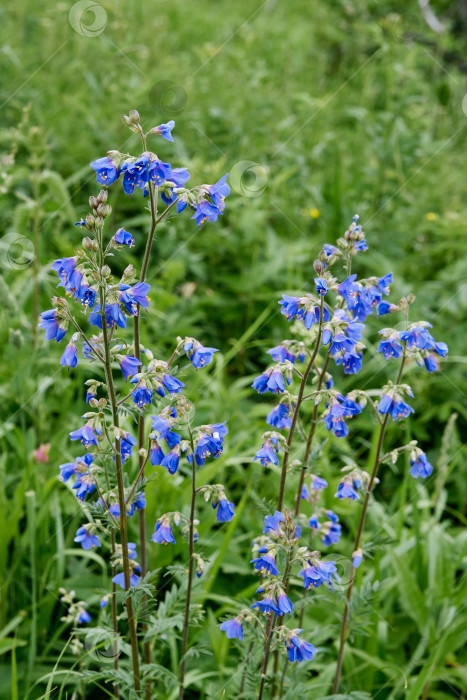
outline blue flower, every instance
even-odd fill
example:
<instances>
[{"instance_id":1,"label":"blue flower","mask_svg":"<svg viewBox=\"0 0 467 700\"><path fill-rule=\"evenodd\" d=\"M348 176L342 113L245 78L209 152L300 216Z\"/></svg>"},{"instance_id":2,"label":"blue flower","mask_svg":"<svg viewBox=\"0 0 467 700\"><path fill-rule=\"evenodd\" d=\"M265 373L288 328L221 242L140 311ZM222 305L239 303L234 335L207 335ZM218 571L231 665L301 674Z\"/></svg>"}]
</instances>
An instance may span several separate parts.
<instances>
[{"instance_id":1,"label":"blue flower","mask_svg":"<svg viewBox=\"0 0 467 700\"><path fill-rule=\"evenodd\" d=\"M157 186L161 185L167 180L172 180L172 169L169 163L166 163L158 159L151 161L148 167L148 179L152 182Z\"/></svg>"},{"instance_id":2,"label":"blue flower","mask_svg":"<svg viewBox=\"0 0 467 700\"><path fill-rule=\"evenodd\" d=\"M207 221L215 222L218 218L220 212L218 208L212 204L210 204L207 200L203 200L197 205L195 213L190 219L196 219L196 224L201 227Z\"/></svg>"},{"instance_id":3,"label":"blue flower","mask_svg":"<svg viewBox=\"0 0 467 700\"><path fill-rule=\"evenodd\" d=\"M289 408L286 404L281 403L271 411L268 415L266 419L267 424L279 429L287 429L291 427L291 419L290 415Z\"/></svg>"},{"instance_id":4,"label":"blue flower","mask_svg":"<svg viewBox=\"0 0 467 700\"><path fill-rule=\"evenodd\" d=\"M169 393L173 395L180 392L183 387L186 386L182 382L168 374L165 374L162 378L162 382L165 388Z\"/></svg>"},{"instance_id":5,"label":"blue flower","mask_svg":"<svg viewBox=\"0 0 467 700\"><path fill-rule=\"evenodd\" d=\"M278 302L281 306L281 314L285 316L288 321L289 321L296 316L299 310L300 302L300 297L292 297L287 295L283 295L283 299Z\"/></svg>"},{"instance_id":6,"label":"blue flower","mask_svg":"<svg viewBox=\"0 0 467 700\"><path fill-rule=\"evenodd\" d=\"M297 355L290 353L288 349L285 345L282 344L268 350L267 353L271 355L274 361L279 362L284 362L287 360L294 364Z\"/></svg>"},{"instance_id":7,"label":"blue flower","mask_svg":"<svg viewBox=\"0 0 467 700\"><path fill-rule=\"evenodd\" d=\"M278 465L279 461L277 455L278 447L276 447L272 440L268 438L263 444L261 449L257 451L255 456L254 461L259 461L263 466L267 466L270 464Z\"/></svg>"},{"instance_id":8,"label":"blue flower","mask_svg":"<svg viewBox=\"0 0 467 700\"><path fill-rule=\"evenodd\" d=\"M100 547L101 545L99 538L95 535L91 534L86 526L82 526L77 530L76 535L74 539L75 542L79 542L84 550L89 550L95 547Z\"/></svg>"},{"instance_id":9,"label":"blue flower","mask_svg":"<svg viewBox=\"0 0 467 700\"><path fill-rule=\"evenodd\" d=\"M85 306L92 309L95 304L97 296L97 292L91 287L85 285L81 286L79 294L79 301Z\"/></svg>"},{"instance_id":10,"label":"blue flower","mask_svg":"<svg viewBox=\"0 0 467 700\"><path fill-rule=\"evenodd\" d=\"M144 409L148 403L152 403L152 391L146 387L142 386L134 390L131 395L134 403L139 407Z\"/></svg>"},{"instance_id":11,"label":"blue flower","mask_svg":"<svg viewBox=\"0 0 467 700\"><path fill-rule=\"evenodd\" d=\"M96 484L92 476L89 472L86 474L79 474L72 487L76 492L76 496L79 501L82 502L84 501L87 494L93 493L96 487Z\"/></svg>"},{"instance_id":12,"label":"blue flower","mask_svg":"<svg viewBox=\"0 0 467 700\"><path fill-rule=\"evenodd\" d=\"M112 577L112 582L118 585L120 585L123 590L125 590L125 580L124 571ZM139 582L140 578L136 573L130 573L130 587L134 587ZM136 570L140 570L139 568Z\"/></svg>"},{"instance_id":13,"label":"blue flower","mask_svg":"<svg viewBox=\"0 0 467 700\"><path fill-rule=\"evenodd\" d=\"M58 342L60 342L66 334L67 330L68 329L60 327L57 317L57 312L55 308L41 313L40 317L39 328L45 329L45 339L48 341L54 339Z\"/></svg>"},{"instance_id":14,"label":"blue flower","mask_svg":"<svg viewBox=\"0 0 467 700\"><path fill-rule=\"evenodd\" d=\"M322 524L321 530L321 536L322 542L324 546L328 547L332 544L337 544L341 536L341 525L336 522L330 520Z\"/></svg>"},{"instance_id":15,"label":"blue flower","mask_svg":"<svg viewBox=\"0 0 467 700\"><path fill-rule=\"evenodd\" d=\"M439 370L439 363L435 356L431 354L424 357L423 360L426 370L430 373L435 372Z\"/></svg>"},{"instance_id":16,"label":"blue flower","mask_svg":"<svg viewBox=\"0 0 467 700\"><path fill-rule=\"evenodd\" d=\"M342 499L359 500L359 495L353 485L353 481L351 477L344 477L338 486L337 492L334 496L342 500Z\"/></svg>"},{"instance_id":17,"label":"blue flower","mask_svg":"<svg viewBox=\"0 0 467 700\"><path fill-rule=\"evenodd\" d=\"M98 446L97 436L94 430L88 422L83 427L69 433L71 441L80 440L85 448L88 449L89 446L94 445Z\"/></svg>"},{"instance_id":18,"label":"blue flower","mask_svg":"<svg viewBox=\"0 0 467 700\"><path fill-rule=\"evenodd\" d=\"M126 382L129 377L133 376L139 372L139 368L143 363L135 357L131 356L124 356L120 361L120 366Z\"/></svg>"},{"instance_id":19,"label":"blue flower","mask_svg":"<svg viewBox=\"0 0 467 700\"><path fill-rule=\"evenodd\" d=\"M232 639L237 638L241 641L243 641L244 635L243 627L240 621L240 616L238 617L224 622L220 625L220 629L225 632L228 639Z\"/></svg>"},{"instance_id":20,"label":"blue flower","mask_svg":"<svg viewBox=\"0 0 467 700\"><path fill-rule=\"evenodd\" d=\"M81 609L78 616L78 623L82 624L84 623L88 623L91 621L91 617L89 613L85 610Z\"/></svg>"},{"instance_id":21,"label":"blue flower","mask_svg":"<svg viewBox=\"0 0 467 700\"><path fill-rule=\"evenodd\" d=\"M208 191L214 205L220 213L224 210L225 202L224 204L225 197L229 195L230 191L230 187L226 182L228 175L228 173L222 177L216 184L209 187Z\"/></svg>"},{"instance_id":22,"label":"blue flower","mask_svg":"<svg viewBox=\"0 0 467 700\"><path fill-rule=\"evenodd\" d=\"M133 448L136 444L135 439L127 432L124 437L120 440L120 448L121 456L123 461L132 456Z\"/></svg>"},{"instance_id":23,"label":"blue flower","mask_svg":"<svg viewBox=\"0 0 467 700\"><path fill-rule=\"evenodd\" d=\"M165 439L169 448L171 449L181 442L181 436L171 430L170 422L159 416L151 416L153 430L157 431L162 439Z\"/></svg>"},{"instance_id":24,"label":"blue flower","mask_svg":"<svg viewBox=\"0 0 467 700\"><path fill-rule=\"evenodd\" d=\"M302 570L299 574L304 580L304 588L309 589L312 587L318 587L324 584L328 584L332 588L332 577L336 570L336 564L332 561L327 562L318 561L314 565L310 563L310 565Z\"/></svg>"},{"instance_id":25,"label":"blue flower","mask_svg":"<svg viewBox=\"0 0 467 700\"><path fill-rule=\"evenodd\" d=\"M393 338L389 338L384 340L381 340L378 346L378 352L382 352L385 359L388 359L392 357L400 358L403 350L402 346L397 339Z\"/></svg>"},{"instance_id":26,"label":"blue flower","mask_svg":"<svg viewBox=\"0 0 467 700\"><path fill-rule=\"evenodd\" d=\"M170 181L177 188L182 188L190 178L190 174L186 168L174 168L165 179ZM171 188L161 193L161 197L166 205L170 205L178 197ZM186 208L187 204L186 198L184 197L178 199L177 206L177 213L181 213Z\"/></svg>"},{"instance_id":27,"label":"blue flower","mask_svg":"<svg viewBox=\"0 0 467 700\"><path fill-rule=\"evenodd\" d=\"M162 544L167 545L171 543L175 544L176 542L168 519L164 518L162 520L158 519L155 526L155 531L152 537L152 541Z\"/></svg>"},{"instance_id":28,"label":"blue flower","mask_svg":"<svg viewBox=\"0 0 467 700\"><path fill-rule=\"evenodd\" d=\"M174 141L173 137L171 133L175 125L175 120L171 120L167 123L161 124L158 126L151 129L151 133L160 135L164 139L172 142Z\"/></svg>"},{"instance_id":29,"label":"blue flower","mask_svg":"<svg viewBox=\"0 0 467 700\"><path fill-rule=\"evenodd\" d=\"M261 613L268 615L272 613L276 614L276 616L280 616L280 611L272 597L266 595L263 599L254 603L251 608L259 607Z\"/></svg>"},{"instance_id":30,"label":"blue flower","mask_svg":"<svg viewBox=\"0 0 467 700\"><path fill-rule=\"evenodd\" d=\"M201 368L210 364L213 358L214 353L219 351L217 349L210 347L204 347L197 340L186 342L184 346L185 351L194 368L197 369Z\"/></svg>"},{"instance_id":31,"label":"blue flower","mask_svg":"<svg viewBox=\"0 0 467 700\"><path fill-rule=\"evenodd\" d=\"M401 399L396 399L388 395L383 395L378 405L378 411L383 415L390 414L393 420L402 419L408 416L409 414L414 412L412 407Z\"/></svg>"},{"instance_id":32,"label":"blue flower","mask_svg":"<svg viewBox=\"0 0 467 700\"><path fill-rule=\"evenodd\" d=\"M323 478L313 475L312 476L312 489L315 491L320 491L327 487L328 486L328 482Z\"/></svg>"},{"instance_id":33,"label":"blue flower","mask_svg":"<svg viewBox=\"0 0 467 700\"><path fill-rule=\"evenodd\" d=\"M165 455L157 440L153 439L151 440L150 457L150 465L155 466L161 465L163 459Z\"/></svg>"},{"instance_id":34,"label":"blue flower","mask_svg":"<svg viewBox=\"0 0 467 700\"><path fill-rule=\"evenodd\" d=\"M356 569L359 567L362 562L363 558L363 553L361 548L355 551L352 556L352 566Z\"/></svg>"},{"instance_id":35,"label":"blue flower","mask_svg":"<svg viewBox=\"0 0 467 700\"><path fill-rule=\"evenodd\" d=\"M328 284L326 280L323 278L315 278L314 280L316 288L317 293L321 296L324 296L329 290Z\"/></svg>"},{"instance_id":36,"label":"blue flower","mask_svg":"<svg viewBox=\"0 0 467 700\"><path fill-rule=\"evenodd\" d=\"M102 185L109 186L118 179L120 172L109 157L106 156L90 163L91 168L95 169L97 182Z\"/></svg>"},{"instance_id":37,"label":"blue flower","mask_svg":"<svg viewBox=\"0 0 467 700\"><path fill-rule=\"evenodd\" d=\"M358 373L362 367L362 363L363 355L353 350L350 352L348 352L343 355L341 361L344 368L344 373L348 375Z\"/></svg>"},{"instance_id":38,"label":"blue flower","mask_svg":"<svg viewBox=\"0 0 467 700\"><path fill-rule=\"evenodd\" d=\"M126 319L121 311L118 303L111 304L106 304L105 309L105 314L106 326L113 329L118 326L121 328L126 328ZM100 311L100 304L97 304L96 308L89 316L89 320L90 324L102 329L102 317Z\"/></svg>"},{"instance_id":39,"label":"blue flower","mask_svg":"<svg viewBox=\"0 0 467 700\"><path fill-rule=\"evenodd\" d=\"M442 357L445 357L448 353L448 347L446 343L442 342L436 342L434 346L433 351L437 354Z\"/></svg>"},{"instance_id":40,"label":"blue flower","mask_svg":"<svg viewBox=\"0 0 467 700\"><path fill-rule=\"evenodd\" d=\"M126 285L120 285L121 294L120 295L120 301L124 306L126 310L129 314L134 316L138 314L138 305L139 305L146 309L149 307L149 299L147 295L150 290L150 285L144 282L140 282L131 288Z\"/></svg>"},{"instance_id":41,"label":"blue flower","mask_svg":"<svg viewBox=\"0 0 467 700\"><path fill-rule=\"evenodd\" d=\"M298 636L294 636L290 639L286 639L285 644L288 658L290 662L300 662L308 660L311 660L316 652L316 648L310 643L303 641ZM295 630L299 633L303 630Z\"/></svg>"},{"instance_id":42,"label":"blue flower","mask_svg":"<svg viewBox=\"0 0 467 700\"><path fill-rule=\"evenodd\" d=\"M213 502L212 505L213 509L217 508L216 517L219 522L230 522L233 518L235 514L234 509L234 504L226 499L228 498L221 498L217 503Z\"/></svg>"},{"instance_id":43,"label":"blue flower","mask_svg":"<svg viewBox=\"0 0 467 700\"><path fill-rule=\"evenodd\" d=\"M277 606L281 614L290 614L293 610L293 606L290 600L286 594L282 589L279 589L277 597Z\"/></svg>"},{"instance_id":44,"label":"blue flower","mask_svg":"<svg viewBox=\"0 0 467 700\"><path fill-rule=\"evenodd\" d=\"M347 425L343 417L346 415L345 409L336 402L336 403L331 404L329 411L324 420L325 426L328 431L332 430L336 437L346 437L349 432Z\"/></svg>"},{"instance_id":45,"label":"blue flower","mask_svg":"<svg viewBox=\"0 0 467 700\"><path fill-rule=\"evenodd\" d=\"M336 355L342 355L348 353L352 351L356 342L342 333L338 333L334 336L330 351L333 357L336 357Z\"/></svg>"},{"instance_id":46,"label":"blue flower","mask_svg":"<svg viewBox=\"0 0 467 700\"><path fill-rule=\"evenodd\" d=\"M58 259L53 262L51 266L52 270L56 271L61 282L66 285L68 281L71 277L75 269L76 265L76 261L74 257Z\"/></svg>"},{"instance_id":47,"label":"blue flower","mask_svg":"<svg viewBox=\"0 0 467 700\"><path fill-rule=\"evenodd\" d=\"M285 390L285 385L281 370L275 369L268 370L254 380L251 386L259 392L260 394L269 392L274 393L283 393Z\"/></svg>"},{"instance_id":48,"label":"blue flower","mask_svg":"<svg viewBox=\"0 0 467 700\"><path fill-rule=\"evenodd\" d=\"M120 245L126 245L130 247L134 246L134 239L132 235L121 227L117 232L114 237L116 243Z\"/></svg>"},{"instance_id":49,"label":"blue flower","mask_svg":"<svg viewBox=\"0 0 467 700\"><path fill-rule=\"evenodd\" d=\"M419 452L415 459L411 458L410 461L411 468L409 473L415 478L421 477L422 478L426 478L431 475L433 469L432 465L428 461L425 452Z\"/></svg>"},{"instance_id":50,"label":"blue flower","mask_svg":"<svg viewBox=\"0 0 467 700\"><path fill-rule=\"evenodd\" d=\"M60 363L62 367L68 366L69 368L73 368L77 366L78 361L77 354L77 349L75 343L72 342L67 345L65 350L60 360Z\"/></svg>"},{"instance_id":51,"label":"blue flower","mask_svg":"<svg viewBox=\"0 0 467 700\"><path fill-rule=\"evenodd\" d=\"M400 332L399 335L400 339L406 342L408 349L417 349L421 350L430 349L435 346L435 342L426 327L419 326L415 326L408 330Z\"/></svg>"},{"instance_id":52,"label":"blue flower","mask_svg":"<svg viewBox=\"0 0 467 700\"><path fill-rule=\"evenodd\" d=\"M318 516L315 514L309 518L309 525L311 529L319 530L319 523Z\"/></svg>"},{"instance_id":53,"label":"blue flower","mask_svg":"<svg viewBox=\"0 0 467 700\"><path fill-rule=\"evenodd\" d=\"M275 576L279 575L279 570L277 569L275 560L273 556L267 553L261 555L261 556L250 561L250 562L255 564L254 568L262 573L264 572L270 575Z\"/></svg>"},{"instance_id":54,"label":"blue flower","mask_svg":"<svg viewBox=\"0 0 467 700\"><path fill-rule=\"evenodd\" d=\"M124 172L123 185L124 192L130 196L133 194L135 187L143 189L148 180L147 166L149 162L149 155L144 154L132 163L126 163L125 162L120 171Z\"/></svg>"},{"instance_id":55,"label":"blue flower","mask_svg":"<svg viewBox=\"0 0 467 700\"><path fill-rule=\"evenodd\" d=\"M175 449L169 451L162 460L161 465L165 467L169 473L173 475L177 472L179 464L180 458L179 450Z\"/></svg>"},{"instance_id":56,"label":"blue flower","mask_svg":"<svg viewBox=\"0 0 467 700\"><path fill-rule=\"evenodd\" d=\"M271 536L277 536L281 533L280 526L280 522L285 522L284 516L281 512L277 511L272 515L265 516L264 523L265 521L265 526L263 530L263 534L268 534Z\"/></svg>"}]
</instances>

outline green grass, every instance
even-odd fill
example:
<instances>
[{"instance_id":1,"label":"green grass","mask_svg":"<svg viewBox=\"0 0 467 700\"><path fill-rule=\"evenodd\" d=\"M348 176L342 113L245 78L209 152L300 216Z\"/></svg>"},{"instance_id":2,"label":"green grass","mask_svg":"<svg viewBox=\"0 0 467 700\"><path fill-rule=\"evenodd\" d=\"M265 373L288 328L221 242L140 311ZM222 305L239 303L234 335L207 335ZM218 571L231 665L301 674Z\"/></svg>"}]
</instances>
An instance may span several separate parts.
<instances>
[{"instance_id":1,"label":"green grass","mask_svg":"<svg viewBox=\"0 0 467 700\"><path fill-rule=\"evenodd\" d=\"M222 221L198 233L185 216L163 226L155 243L150 283L156 311L143 327L143 342L164 355L175 336L189 334L221 350L212 373L195 378L190 387L200 420L228 420L230 432L226 454L199 477L225 483L237 504L249 488L248 501L235 525L212 532L213 514L201 524L200 536L216 577L201 578L194 597L207 609L204 621L193 631L192 640L212 652L190 661L193 698L236 697L243 650L228 642L217 629L218 617L227 612L230 595L247 604L256 584L248 563L250 540L276 496L278 476L249 462L260 441L269 404L251 395L251 377L268 362L264 352L288 333L276 303L282 293L307 289L314 275L311 264L322 243L341 236L355 212L359 212L371 250L357 262L358 273L394 271L393 298L415 290L414 317L427 318L451 350L440 374L428 380L414 369L409 378L416 396L408 439L418 439L437 468L425 484L409 482L401 457L396 468L387 467L370 515L368 541L374 541L373 561L359 574L359 597L355 596L351 643L344 659L343 692L360 691L358 697L446 699L466 694L465 535L467 491L461 437L465 430L467 262L465 159L465 74L460 70L466 42L461 33L434 34L421 19L417 2L245 2L104 2L108 23L99 37L80 36L68 22L71 4L20 0L0 10L1 60L0 196L2 301L1 318L0 533L0 697L36 699L64 683L64 699L76 676L55 675L77 663L67 647L56 664L70 634L56 593L62 584L90 600L93 612L110 579L101 556L88 557L74 548L73 537L81 517L74 498L57 479L58 466L74 454L67 438L84 409L82 383L90 374L84 362L70 376L58 366L59 348L42 343L31 351L32 268L8 258L9 233L32 239L37 224L39 236L40 309L46 309L56 286L49 260L71 253L80 240L74 224L87 210L86 200L97 188L88 163L112 148L132 151L138 146L118 117L134 107L150 125L176 118L175 144L160 142L160 157L176 165L188 165L194 182L214 182L229 169L234 187ZM344 592L316 594L307 609L305 627L320 652L311 670L295 669L286 688L287 697L329 695ZM138 240L124 265L141 255L147 222L137 198L128 200L117 187L112 195L112 227L124 225ZM187 508L188 483L175 488L162 472L148 489L148 527L152 527L163 502L166 509ZM358 459L365 465L372 446L371 418L362 416L354 445ZM186 563L186 550L178 544L172 552L149 549L153 568ZM378 386L382 364L372 348L357 385ZM348 554L356 525L352 507L337 506L346 531L337 551ZM179 650L158 637L159 663L176 674ZM335 487L341 450L329 444L321 468ZM49 464L35 464L32 450L45 441L51 443ZM159 577L159 601L182 579L175 575ZM173 110L165 108L161 82L177 84ZM454 30L453 9L439 1L434 8ZM241 161L257 163L256 176L236 177ZM387 436L392 447L403 439L395 428ZM92 688L83 697L102 697ZM162 698L173 692L170 680ZM178 591L172 602L176 616Z\"/></svg>"}]
</instances>

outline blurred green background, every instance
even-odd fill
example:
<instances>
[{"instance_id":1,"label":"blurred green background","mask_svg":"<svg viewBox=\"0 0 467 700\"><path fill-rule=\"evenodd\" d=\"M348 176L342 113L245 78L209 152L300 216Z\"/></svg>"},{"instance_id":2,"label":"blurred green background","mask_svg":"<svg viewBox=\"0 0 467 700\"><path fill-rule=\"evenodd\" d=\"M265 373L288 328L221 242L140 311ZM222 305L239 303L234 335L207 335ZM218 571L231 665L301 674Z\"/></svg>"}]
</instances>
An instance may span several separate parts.
<instances>
[{"instance_id":1,"label":"blurred green background","mask_svg":"<svg viewBox=\"0 0 467 700\"><path fill-rule=\"evenodd\" d=\"M461 439L466 423L467 194L465 150L467 118L466 5L463 1L431 3L444 31L433 31L415 2L297 0L257 2L216 0L79 3L18 1L0 9L1 61L0 184L1 386L0 527L0 698L39 698L47 689L48 677L69 634L57 596L58 587L75 588L97 614L97 601L110 582L100 555L88 556L71 541L81 518L75 500L57 480L58 465L75 455L67 439L85 409L83 382L92 372L83 361L70 375L57 364L62 350L35 337L30 318L48 307L57 282L49 261L70 255L81 239L73 224L88 212L87 197L98 192L89 163L112 149L138 154L140 148L119 117L137 108L146 128L175 118L174 145L160 140L152 146L164 161L189 168L193 183L214 182L229 170L232 193L221 221L200 231L182 214L160 228L148 277L154 309L143 327L143 341L164 357L177 335L192 335L221 350L211 372L190 379L190 397L196 401L198 422L229 420L230 434L225 455L202 471L202 479L225 483L234 502L242 504L232 525L212 532L214 515L205 517L200 532L211 568L195 589L208 614L192 635L201 655L195 661L200 677L192 677L192 697L235 697L241 653L217 629L217 619L229 610L227 595L246 601L257 587L248 562L248 546L275 497L278 477L249 462L259 445L268 406L248 389L254 375L268 363L264 351L287 336L288 328L276 305L282 293L308 289L314 274L311 264L324 242L333 243L358 212L371 249L355 263L360 275L394 273L393 298L415 291L414 317L433 322L435 338L446 341L451 351L438 376L410 372L416 414L403 436L396 428L388 434L393 446L406 439L418 439L437 469L425 484L409 483L402 461L384 474L370 523L375 558L363 574L354 612L353 651L344 665L344 689L362 692L358 697L440 699L466 696L465 644L467 619L463 589L466 558L466 473ZM286 697L302 692L321 698L329 692L343 592L315 594L306 619L307 635L321 651L308 670L295 669ZM148 223L139 196L128 199L117 185L111 191L112 230L121 225L133 233L137 243L122 264L139 259ZM148 492L148 528L162 510L186 507L189 485L160 473ZM181 578L161 575L169 564L187 562L182 543L169 552L150 548L151 566L161 568L159 599ZM384 366L371 344L363 373L346 381L345 387L380 386ZM370 416L361 418L354 445L363 464L371 459L373 428ZM355 524L354 508L335 503L331 492L326 503L342 516L346 534L337 549L348 555ZM333 487L338 480L339 454L328 446L320 468ZM177 671L177 646L161 643L160 662ZM51 442L49 463L35 463L33 452L41 444ZM105 697L98 688L79 689L82 697ZM53 678L53 688L76 680L63 674ZM77 661L66 651L59 668L70 668ZM35 279L40 289L39 310L32 303ZM167 613L178 615L177 591Z\"/></svg>"}]
</instances>

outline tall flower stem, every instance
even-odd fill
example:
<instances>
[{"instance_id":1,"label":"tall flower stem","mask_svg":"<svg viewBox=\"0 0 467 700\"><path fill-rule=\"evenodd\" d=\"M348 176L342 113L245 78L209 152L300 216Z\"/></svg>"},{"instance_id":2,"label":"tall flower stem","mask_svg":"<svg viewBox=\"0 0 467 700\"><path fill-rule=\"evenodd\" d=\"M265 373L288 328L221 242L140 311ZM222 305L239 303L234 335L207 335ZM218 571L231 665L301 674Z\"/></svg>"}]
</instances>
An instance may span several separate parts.
<instances>
[{"instance_id":1,"label":"tall flower stem","mask_svg":"<svg viewBox=\"0 0 467 700\"><path fill-rule=\"evenodd\" d=\"M186 665L185 655L187 650L190 614L191 597L193 580L194 566L194 526L196 491L196 463L193 436L190 428L189 428L192 451L192 482L190 516L189 541L189 555L190 557L189 564L187 590L184 620L184 630L183 635L181 656L182 658L180 672L180 679L179 700L183 700L184 696L184 684Z\"/></svg>"},{"instance_id":2,"label":"tall flower stem","mask_svg":"<svg viewBox=\"0 0 467 700\"><path fill-rule=\"evenodd\" d=\"M141 269L139 281L144 283L146 275L156 227L157 211L158 190L149 183L149 191L151 219ZM139 510L139 530L141 561L141 572L142 578L147 574L146 530L145 508ZM145 445L145 436L144 415L140 415L138 419L138 447L139 473L144 472L144 466L145 462L144 457L141 452ZM134 318L134 352L135 356L139 361L141 358L139 318L139 312ZM145 641L143 647L144 664L149 664L151 660L151 656L150 641ZM151 700L151 682L149 679L145 685L145 690L146 700ZM143 148L143 152L147 150L145 135L141 129L140 134ZM142 595L142 606L146 601L146 596ZM145 633L147 626L144 622L142 627Z\"/></svg>"},{"instance_id":3,"label":"tall flower stem","mask_svg":"<svg viewBox=\"0 0 467 700\"><path fill-rule=\"evenodd\" d=\"M112 582L112 594L111 598L112 602L112 615L113 637L113 663L115 671L118 671L118 631L117 608L116 588L116 584ZM112 567L112 579L117 574L116 565L115 567L114 559L116 551L116 546L115 529L112 527L111 534ZM113 687L114 696L118 700L119 698L119 688L116 682Z\"/></svg>"},{"instance_id":4,"label":"tall flower stem","mask_svg":"<svg viewBox=\"0 0 467 700\"><path fill-rule=\"evenodd\" d=\"M301 494L308 465L312 445L317 424L318 404L315 404L313 411L308 438L306 444L303 466L301 470L299 484L297 492L294 515L298 516L300 512L301 502ZM329 350L325 357L324 363L319 375L317 387L318 392L321 390L329 361L330 355Z\"/></svg>"},{"instance_id":5,"label":"tall flower stem","mask_svg":"<svg viewBox=\"0 0 467 700\"><path fill-rule=\"evenodd\" d=\"M39 256L40 252L39 249L40 239L39 235L40 227L39 190L39 173L36 169L33 176L33 195L35 206L32 220L33 236L33 244L34 248L33 255L33 282L32 305L32 343L33 349L36 345L37 337L37 322L39 302L39 267L40 263Z\"/></svg>"},{"instance_id":6,"label":"tall flower stem","mask_svg":"<svg viewBox=\"0 0 467 700\"><path fill-rule=\"evenodd\" d=\"M365 522L369 501L374 483L377 476L379 466L381 462L381 456L386 428L389 418L388 412L381 423L373 468L363 504L354 545L353 552L359 548ZM333 684L332 693L337 693L339 686L342 668L344 650L347 637L347 626L353 587L355 580L355 574L356 570L352 563L350 573L350 580L346 596L345 605L340 635L340 644L337 662L336 672ZM400 383L404 365L405 356L403 354L396 381L396 385Z\"/></svg>"},{"instance_id":7,"label":"tall flower stem","mask_svg":"<svg viewBox=\"0 0 467 700\"><path fill-rule=\"evenodd\" d=\"M323 318L324 298L321 296L320 309L320 316L317 336L315 346L302 376L297 397L297 401L293 415L282 466L281 476L277 507L278 512L282 510L284 498L289 457L301 406L307 381L320 347L322 334ZM261 668L261 680L258 700L262 699L263 695L267 669L270 653L271 644L275 621L271 616L266 631L266 639L263 658ZM288 580L288 575L283 579L286 583Z\"/></svg>"},{"instance_id":8,"label":"tall flower stem","mask_svg":"<svg viewBox=\"0 0 467 700\"><path fill-rule=\"evenodd\" d=\"M297 397L297 401L293 416L283 461L277 508L279 511L282 509L285 491L285 487L290 450L294 436L305 388L307 381L320 347L322 332L324 299L321 296L320 313L320 318L317 336L315 346L302 377Z\"/></svg>"},{"instance_id":9,"label":"tall flower stem","mask_svg":"<svg viewBox=\"0 0 467 700\"><path fill-rule=\"evenodd\" d=\"M140 679L138 645L132 600L129 594L130 588L130 570L128 546L127 516L124 489L121 449L121 440L115 438L115 464L120 517L120 533L125 589L127 593L126 606L132 654L132 659L135 691L140 691ZM111 367L110 345L105 314L106 297L105 288L105 280L101 278L99 288L104 350L104 365L108 397L112 414L112 420L115 428L119 429L119 420L115 389ZM97 234L99 249L99 266L102 270L103 260L102 229Z\"/></svg>"}]
</instances>

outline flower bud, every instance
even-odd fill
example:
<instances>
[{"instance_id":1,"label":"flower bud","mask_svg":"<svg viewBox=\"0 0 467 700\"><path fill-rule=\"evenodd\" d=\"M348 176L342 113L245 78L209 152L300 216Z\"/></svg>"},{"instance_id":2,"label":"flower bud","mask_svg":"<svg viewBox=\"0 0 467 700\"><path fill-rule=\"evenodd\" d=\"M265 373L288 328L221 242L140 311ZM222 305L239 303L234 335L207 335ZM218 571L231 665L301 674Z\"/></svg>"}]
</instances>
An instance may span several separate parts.
<instances>
[{"instance_id":1,"label":"flower bud","mask_svg":"<svg viewBox=\"0 0 467 700\"><path fill-rule=\"evenodd\" d=\"M102 268L102 273L104 277L106 277L110 276L111 272L111 270L109 266L108 265L104 265Z\"/></svg>"},{"instance_id":2,"label":"flower bud","mask_svg":"<svg viewBox=\"0 0 467 700\"><path fill-rule=\"evenodd\" d=\"M319 260L315 260L313 263L314 270L315 270L317 274L321 274L322 273L324 268L322 262Z\"/></svg>"},{"instance_id":3,"label":"flower bud","mask_svg":"<svg viewBox=\"0 0 467 700\"><path fill-rule=\"evenodd\" d=\"M104 204L107 202L108 196L108 191L103 189L102 189L97 197L97 201L102 204Z\"/></svg>"},{"instance_id":4,"label":"flower bud","mask_svg":"<svg viewBox=\"0 0 467 700\"><path fill-rule=\"evenodd\" d=\"M91 208L95 210L98 206L98 201L96 197L94 196L90 196L89 199L89 204Z\"/></svg>"},{"instance_id":5,"label":"flower bud","mask_svg":"<svg viewBox=\"0 0 467 700\"><path fill-rule=\"evenodd\" d=\"M409 305L413 303L414 302L416 297L415 296L413 293L409 293L407 296L407 302Z\"/></svg>"},{"instance_id":6,"label":"flower bud","mask_svg":"<svg viewBox=\"0 0 467 700\"><path fill-rule=\"evenodd\" d=\"M93 228L95 224L95 219L93 215L89 214L86 217L85 222L86 220L86 224L89 228Z\"/></svg>"},{"instance_id":7,"label":"flower bud","mask_svg":"<svg viewBox=\"0 0 467 700\"><path fill-rule=\"evenodd\" d=\"M82 245L84 249L89 251L93 250L94 246L94 241L89 237L84 237L82 241Z\"/></svg>"},{"instance_id":8,"label":"flower bud","mask_svg":"<svg viewBox=\"0 0 467 700\"><path fill-rule=\"evenodd\" d=\"M136 124L139 124L140 120L140 116L137 110L130 110L129 113L129 117L132 122Z\"/></svg>"},{"instance_id":9,"label":"flower bud","mask_svg":"<svg viewBox=\"0 0 467 700\"><path fill-rule=\"evenodd\" d=\"M104 204L98 204L97 209L97 215L104 218L108 216L111 212L111 208L110 205Z\"/></svg>"}]
</instances>

